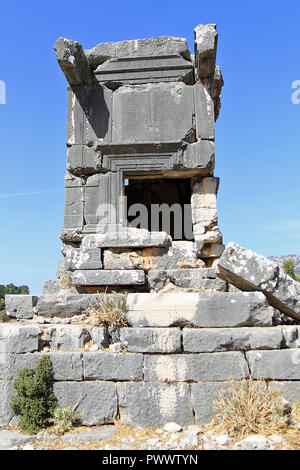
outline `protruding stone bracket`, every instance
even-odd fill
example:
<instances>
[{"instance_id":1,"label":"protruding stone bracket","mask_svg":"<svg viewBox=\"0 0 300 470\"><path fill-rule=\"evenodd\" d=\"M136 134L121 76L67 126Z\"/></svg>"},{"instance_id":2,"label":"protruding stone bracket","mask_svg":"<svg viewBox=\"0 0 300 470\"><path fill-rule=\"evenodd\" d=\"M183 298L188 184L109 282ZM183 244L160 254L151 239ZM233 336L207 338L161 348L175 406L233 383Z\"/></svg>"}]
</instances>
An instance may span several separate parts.
<instances>
[{"instance_id":1,"label":"protruding stone bracket","mask_svg":"<svg viewBox=\"0 0 300 470\"><path fill-rule=\"evenodd\" d=\"M90 73L87 61L81 45L77 42L60 37L56 42L54 46L56 53L58 62L70 85L79 85L90 84L92 79L91 73Z\"/></svg>"}]
</instances>

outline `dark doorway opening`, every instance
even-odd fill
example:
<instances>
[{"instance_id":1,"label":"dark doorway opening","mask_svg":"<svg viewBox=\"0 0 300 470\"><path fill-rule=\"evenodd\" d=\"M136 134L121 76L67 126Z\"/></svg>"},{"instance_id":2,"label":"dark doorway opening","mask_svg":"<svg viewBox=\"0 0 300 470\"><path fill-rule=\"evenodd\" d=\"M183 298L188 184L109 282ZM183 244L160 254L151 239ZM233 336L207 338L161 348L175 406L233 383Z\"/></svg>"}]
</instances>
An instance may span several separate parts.
<instances>
[{"instance_id":1,"label":"dark doorway opening","mask_svg":"<svg viewBox=\"0 0 300 470\"><path fill-rule=\"evenodd\" d=\"M193 240L192 220L191 209L191 182L189 178L171 178L141 179L126 177L124 191L127 198L127 219L129 226L133 226L146 229L150 231L165 231L171 236L173 240Z\"/></svg>"}]
</instances>

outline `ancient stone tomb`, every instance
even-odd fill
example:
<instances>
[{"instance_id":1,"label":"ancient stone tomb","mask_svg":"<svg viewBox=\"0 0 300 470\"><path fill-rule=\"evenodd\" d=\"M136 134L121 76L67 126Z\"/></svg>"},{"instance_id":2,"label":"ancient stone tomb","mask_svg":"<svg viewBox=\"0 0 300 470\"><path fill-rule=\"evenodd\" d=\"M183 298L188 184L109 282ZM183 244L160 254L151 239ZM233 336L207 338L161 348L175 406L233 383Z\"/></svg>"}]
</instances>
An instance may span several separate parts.
<instances>
[{"instance_id":1,"label":"ancient stone tomb","mask_svg":"<svg viewBox=\"0 0 300 470\"><path fill-rule=\"evenodd\" d=\"M146 291L154 287L152 270L162 270L210 267L223 251L222 238L218 225L216 201L219 180L214 175L214 123L219 113L221 88L223 83L220 69L215 66L217 39L215 25L199 25L195 30L195 56L191 55L184 38L163 37L101 44L85 52L79 43L60 38L55 45L58 61L69 83L68 97L66 200L64 225L61 236L64 256L61 267L76 286L137 286Z\"/></svg>"},{"instance_id":2,"label":"ancient stone tomb","mask_svg":"<svg viewBox=\"0 0 300 470\"><path fill-rule=\"evenodd\" d=\"M8 403L14 392L13 383L22 367L33 367L43 354L49 355L53 368L53 389L60 406L73 405L82 397L78 409L82 414L82 423L89 425L111 423L116 418L129 425L158 426L174 421L181 425L209 422L217 392L251 376L255 380L264 380L266 387L281 388L289 401L300 401L300 327L290 322L299 320L300 285L280 271L277 265L233 243L224 248L218 225L216 201L219 181L214 175L214 123L219 114L222 74L215 64L217 40L216 25L198 25L195 30L195 51L191 56L184 38L165 37L101 44L90 50L83 50L80 44L60 37L55 44L58 61L69 83L68 102L66 197L64 225L61 233L63 258L60 262L56 280L46 281L42 295L6 295L6 314L10 321L0 324L0 425L14 424L16 419ZM123 307L124 323L120 326L93 323L91 307L103 307L104 302Z\"/></svg>"}]
</instances>

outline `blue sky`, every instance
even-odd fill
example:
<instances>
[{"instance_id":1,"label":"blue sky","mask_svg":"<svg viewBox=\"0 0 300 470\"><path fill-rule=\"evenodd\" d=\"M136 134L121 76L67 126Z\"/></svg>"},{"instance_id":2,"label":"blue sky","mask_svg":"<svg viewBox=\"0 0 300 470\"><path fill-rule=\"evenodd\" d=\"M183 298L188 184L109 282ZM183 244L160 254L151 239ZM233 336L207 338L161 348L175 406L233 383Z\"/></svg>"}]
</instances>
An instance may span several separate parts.
<instances>
[{"instance_id":1,"label":"blue sky","mask_svg":"<svg viewBox=\"0 0 300 470\"><path fill-rule=\"evenodd\" d=\"M221 67L225 82L222 93L222 108L216 127L216 175L221 178L218 200L219 223L225 242L233 241L267 256L300 253L300 204L299 200L300 150L300 105L292 104L292 82L300 79L300 59L299 55L300 33L300 1L204 1L154 0L150 2L132 1L54 1L1 2L0 50L0 80L6 83L6 104L0 104L0 146L1 168L0 208L2 217L0 248L0 283L28 284L32 293L40 293L45 280L55 278L61 245L59 235L63 222L64 196L64 178L66 163L66 81L57 63L53 46L56 39L61 36L78 41L87 49L103 42L167 35L188 38L189 48L193 50L193 28L200 23L216 23L219 34L217 62Z\"/></svg>"}]
</instances>

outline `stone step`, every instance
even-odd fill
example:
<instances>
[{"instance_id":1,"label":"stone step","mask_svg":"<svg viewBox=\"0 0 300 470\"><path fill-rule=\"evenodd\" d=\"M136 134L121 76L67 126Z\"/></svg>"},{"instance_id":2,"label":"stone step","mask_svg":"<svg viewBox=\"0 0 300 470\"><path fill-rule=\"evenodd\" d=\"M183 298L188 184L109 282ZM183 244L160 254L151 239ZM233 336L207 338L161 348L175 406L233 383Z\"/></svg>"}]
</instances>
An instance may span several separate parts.
<instances>
[{"instance_id":1,"label":"stone step","mask_svg":"<svg viewBox=\"0 0 300 470\"><path fill-rule=\"evenodd\" d=\"M197 327L216 328L231 327L254 326L271 326L276 313L275 309L269 306L264 295L260 292L219 292L181 293L136 293L128 294L127 299L127 319L131 327L159 327L182 326L189 325Z\"/></svg>"}]
</instances>

